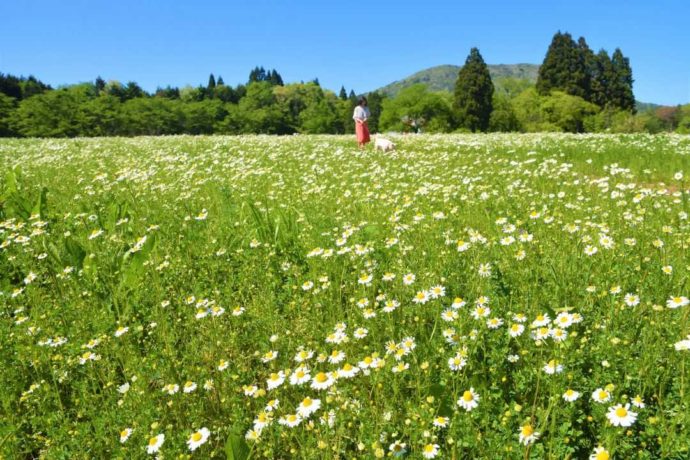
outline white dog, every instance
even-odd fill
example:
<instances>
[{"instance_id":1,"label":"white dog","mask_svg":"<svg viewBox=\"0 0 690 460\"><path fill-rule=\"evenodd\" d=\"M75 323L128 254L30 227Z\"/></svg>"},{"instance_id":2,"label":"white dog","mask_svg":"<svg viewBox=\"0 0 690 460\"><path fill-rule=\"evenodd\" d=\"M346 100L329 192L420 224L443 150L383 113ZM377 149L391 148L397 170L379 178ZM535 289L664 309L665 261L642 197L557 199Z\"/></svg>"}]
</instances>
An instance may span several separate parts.
<instances>
[{"instance_id":1,"label":"white dog","mask_svg":"<svg viewBox=\"0 0 690 460\"><path fill-rule=\"evenodd\" d=\"M380 149L383 152L391 151L395 149L395 144L391 141L387 139L380 137L375 138L375 143L374 147L375 151Z\"/></svg>"}]
</instances>

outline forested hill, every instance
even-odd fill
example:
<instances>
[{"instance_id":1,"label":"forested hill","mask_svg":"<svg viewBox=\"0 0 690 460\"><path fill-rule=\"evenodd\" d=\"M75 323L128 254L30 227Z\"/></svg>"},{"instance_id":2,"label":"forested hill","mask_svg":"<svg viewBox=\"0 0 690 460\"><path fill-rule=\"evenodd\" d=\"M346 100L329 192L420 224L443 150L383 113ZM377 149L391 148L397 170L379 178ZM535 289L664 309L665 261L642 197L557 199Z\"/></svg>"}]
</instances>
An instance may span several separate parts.
<instances>
[{"instance_id":1,"label":"forested hill","mask_svg":"<svg viewBox=\"0 0 690 460\"><path fill-rule=\"evenodd\" d=\"M461 66L451 65L440 65L417 72L401 80L395 81L377 90L387 95L393 97L401 90L414 84L421 83L425 83L430 91L453 91ZM488 65L489 71L495 86L500 89L504 80L508 78L528 81L532 84L536 83L538 72L540 66L535 64L499 64L497 65Z\"/></svg>"},{"instance_id":2,"label":"forested hill","mask_svg":"<svg viewBox=\"0 0 690 460\"><path fill-rule=\"evenodd\" d=\"M461 66L453 65L439 65L415 73L403 79L391 83L378 89L377 91L390 97L394 97L403 89L418 83L424 83L430 91L446 91L453 92L458 75ZM503 64L487 65L495 87L498 92L513 93L536 83L539 69L539 64ZM636 107L638 111L643 112L656 110L662 105L646 102L636 101Z\"/></svg>"}]
</instances>

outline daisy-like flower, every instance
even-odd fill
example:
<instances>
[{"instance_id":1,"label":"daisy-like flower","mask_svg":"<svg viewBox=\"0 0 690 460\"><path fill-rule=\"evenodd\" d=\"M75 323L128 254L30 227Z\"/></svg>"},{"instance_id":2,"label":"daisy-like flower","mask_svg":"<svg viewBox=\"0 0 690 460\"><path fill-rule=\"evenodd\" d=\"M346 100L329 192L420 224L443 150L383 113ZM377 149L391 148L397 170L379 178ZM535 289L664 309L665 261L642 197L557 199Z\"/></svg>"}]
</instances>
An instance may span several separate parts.
<instances>
[{"instance_id":1,"label":"daisy-like flower","mask_svg":"<svg viewBox=\"0 0 690 460\"><path fill-rule=\"evenodd\" d=\"M486 306L481 306L477 305L474 309L471 314L472 317L477 320L481 318L487 317L491 312L490 308Z\"/></svg>"},{"instance_id":2,"label":"daisy-like flower","mask_svg":"<svg viewBox=\"0 0 690 460\"><path fill-rule=\"evenodd\" d=\"M391 300L386 300L386 301L382 310L386 313L389 313L394 311L400 305L398 301L393 299L389 299Z\"/></svg>"},{"instance_id":3,"label":"daisy-like flower","mask_svg":"<svg viewBox=\"0 0 690 460\"><path fill-rule=\"evenodd\" d=\"M435 458L438 455L439 451L439 445L437 444L431 444L431 443L425 445L422 450L422 454L424 458L429 459Z\"/></svg>"},{"instance_id":4,"label":"daisy-like flower","mask_svg":"<svg viewBox=\"0 0 690 460\"><path fill-rule=\"evenodd\" d=\"M245 309L246 308L239 306L237 306L233 308L232 315L235 316L240 316L244 313Z\"/></svg>"},{"instance_id":5,"label":"daisy-like flower","mask_svg":"<svg viewBox=\"0 0 690 460\"><path fill-rule=\"evenodd\" d=\"M408 369L409 369L409 364L401 361L391 369L393 373L399 373L403 372Z\"/></svg>"},{"instance_id":6,"label":"daisy-like flower","mask_svg":"<svg viewBox=\"0 0 690 460\"><path fill-rule=\"evenodd\" d=\"M255 441L259 440L261 434L261 430L251 429L247 431L245 435L245 439L249 441Z\"/></svg>"},{"instance_id":7,"label":"daisy-like flower","mask_svg":"<svg viewBox=\"0 0 690 460\"><path fill-rule=\"evenodd\" d=\"M331 373L318 372L312 379L311 388L318 390L323 390L328 388L335 383L335 379Z\"/></svg>"},{"instance_id":8,"label":"daisy-like flower","mask_svg":"<svg viewBox=\"0 0 690 460\"><path fill-rule=\"evenodd\" d=\"M543 368L544 372L550 375L558 373L560 373L564 370L562 365L558 363L558 361L551 359Z\"/></svg>"},{"instance_id":9,"label":"daisy-like flower","mask_svg":"<svg viewBox=\"0 0 690 460\"><path fill-rule=\"evenodd\" d=\"M416 342L414 337L410 336L406 337L400 342L399 347L404 349L405 351L410 352L416 348Z\"/></svg>"},{"instance_id":10,"label":"daisy-like flower","mask_svg":"<svg viewBox=\"0 0 690 460\"><path fill-rule=\"evenodd\" d=\"M115 332L114 335L116 337L120 337L126 333L128 332L129 328L120 326Z\"/></svg>"},{"instance_id":11,"label":"daisy-like flower","mask_svg":"<svg viewBox=\"0 0 690 460\"><path fill-rule=\"evenodd\" d=\"M589 457L589 460L610 460L610 454L607 449L601 446L598 446Z\"/></svg>"},{"instance_id":12,"label":"daisy-like flower","mask_svg":"<svg viewBox=\"0 0 690 460\"><path fill-rule=\"evenodd\" d=\"M271 350L267 352L262 356L261 360L263 363L267 363L276 359L278 355L278 351L276 351Z\"/></svg>"},{"instance_id":13,"label":"daisy-like flower","mask_svg":"<svg viewBox=\"0 0 690 460\"><path fill-rule=\"evenodd\" d=\"M404 455L407 451L406 449L407 445L406 444L396 440L391 444L389 446L389 450L394 457L400 457Z\"/></svg>"},{"instance_id":14,"label":"daisy-like flower","mask_svg":"<svg viewBox=\"0 0 690 460\"><path fill-rule=\"evenodd\" d=\"M368 335L368 331L366 328L360 327L355 330L353 334L354 338L359 340L364 338Z\"/></svg>"},{"instance_id":15,"label":"daisy-like flower","mask_svg":"<svg viewBox=\"0 0 690 460\"><path fill-rule=\"evenodd\" d=\"M157 453L163 444L165 440L165 434L161 433L149 439L146 449L148 454L153 454Z\"/></svg>"},{"instance_id":16,"label":"daisy-like flower","mask_svg":"<svg viewBox=\"0 0 690 460\"><path fill-rule=\"evenodd\" d=\"M525 329L524 325L517 323L513 323L508 330L510 336L514 338L519 336L523 333Z\"/></svg>"},{"instance_id":17,"label":"daisy-like flower","mask_svg":"<svg viewBox=\"0 0 690 460\"><path fill-rule=\"evenodd\" d=\"M90 234L88 237L89 240L92 240L100 236L105 232L101 229L94 229Z\"/></svg>"},{"instance_id":18,"label":"daisy-like flower","mask_svg":"<svg viewBox=\"0 0 690 460\"><path fill-rule=\"evenodd\" d=\"M632 400L632 405L638 408L645 408L646 405L645 404L643 399L640 395L636 395Z\"/></svg>"},{"instance_id":19,"label":"daisy-like flower","mask_svg":"<svg viewBox=\"0 0 690 460\"><path fill-rule=\"evenodd\" d=\"M175 384L168 384L163 387L162 391L168 394L168 395L172 395L176 394L179 390L179 385Z\"/></svg>"},{"instance_id":20,"label":"daisy-like flower","mask_svg":"<svg viewBox=\"0 0 690 460\"><path fill-rule=\"evenodd\" d=\"M430 294L426 291L418 291L415 296L412 300L413 303L423 304L427 303L430 299Z\"/></svg>"},{"instance_id":21,"label":"daisy-like flower","mask_svg":"<svg viewBox=\"0 0 690 460\"><path fill-rule=\"evenodd\" d=\"M217 369L220 371L222 371L228 368L229 366L229 362L226 360L221 359L218 364Z\"/></svg>"},{"instance_id":22,"label":"daisy-like flower","mask_svg":"<svg viewBox=\"0 0 690 460\"><path fill-rule=\"evenodd\" d=\"M567 339L568 333L564 329L558 328L552 328L549 333L552 339L556 342L562 342Z\"/></svg>"},{"instance_id":23,"label":"daisy-like flower","mask_svg":"<svg viewBox=\"0 0 690 460\"><path fill-rule=\"evenodd\" d=\"M531 424L527 424L520 427L519 438L519 442L526 446L536 441L539 437L540 433L535 431Z\"/></svg>"},{"instance_id":24,"label":"daisy-like flower","mask_svg":"<svg viewBox=\"0 0 690 460\"><path fill-rule=\"evenodd\" d=\"M637 413L630 410L630 404L621 405L620 403L615 406L609 407L608 411L606 415L610 422L614 426L629 427L634 423L637 417Z\"/></svg>"},{"instance_id":25,"label":"daisy-like flower","mask_svg":"<svg viewBox=\"0 0 690 460\"><path fill-rule=\"evenodd\" d=\"M676 343L674 345L676 351L683 351L690 350L690 335L688 335L687 338Z\"/></svg>"},{"instance_id":26,"label":"daisy-like flower","mask_svg":"<svg viewBox=\"0 0 690 460\"><path fill-rule=\"evenodd\" d=\"M395 277L396 276L395 274L390 272L386 272L382 277L382 280L385 281L392 281Z\"/></svg>"},{"instance_id":27,"label":"daisy-like flower","mask_svg":"<svg viewBox=\"0 0 690 460\"><path fill-rule=\"evenodd\" d=\"M130 389L130 385L129 382L125 382L125 383L119 386L117 391L122 394L126 394L129 390Z\"/></svg>"},{"instance_id":28,"label":"daisy-like flower","mask_svg":"<svg viewBox=\"0 0 690 460\"><path fill-rule=\"evenodd\" d=\"M191 434L189 439L188 439L187 443L189 447L190 451L193 451L205 443L206 443L210 435L210 431L207 428L203 427L201 429Z\"/></svg>"},{"instance_id":29,"label":"daisy-like flower","mask_svg":"<svg viewBox=\"0 0 690 460\"><path fill-rule=\"evenodd\" d=\"M601 388L597 388L592 394L592 399L597 402L599 403L603 403L608 402L611 398L610 392L606 390Z\"/></svg>"},{"instance_id":30,"label":"daisy-like flower","mask_svg":"<svg viewBox=\"0 0 690 460\"><path fill-rule=\"evenodd\" d=\"M579 397L580 393L574 390L570 389L567 389L562 396L564 400L568 402L572 402L576 401Z\"/></svg>"},{"instance_id":31,"label":"daisy-like flower","mask_svg":"<svg viewBox=\"0 0 690 460\"><path fill-rule=\"evenodd\" d=\"M546 314L539 314L532 323L531 327L535 328L549 325L551 321L549 316L547 312Z\"/></svg>"},{"instance_id":32,"label":"daisy-like flower","mask_svg":"<svg viewBox=\"0 0 690 460\"><path fill-rule=\"evenodd\" d=\"M120 432L120 441L121 443L125 443L130 437L133 432L134 431L130 428L126 428Z\"/></svg>"},{"instance_id":33,"label":"daisy-like flower","mask_svg":"<svg viewBox=\"0 0 690 460\"><path fill-rule=\"evenodd\" d=\"M573 324L573 317L570 313L566 312L562 312L557 315L557 316L554 322L557 326L563 329L567 329L569 326Z\"/></svg>"},{"instance_id":34,"label":"daisy-like flower","mask_svg":"<svg viewBox=\"0 0 690 460\"><path fill-rule=\"evenodd\" d=\"M272 423L273 419L271 414L266 412L260 412L256 417L253 422L253 427L255 431L261 431Z\"/></svg>"},{"instance_id":35,"label":"daisy-like flower","mask_svg":"<svg viewBox=\"0 0 690 460\"><path fill-rule=\"evenodd\" d=\"M268 390L272 390L278 387L283 384L285 379L285 375L282 370L276 373L271 373L269 377L266 382Z\"/></svg>"},{"instance_id":36,"label":"daisy-like flower","mask_svg":"<svg viewBox=\"0 0 690 460\"><path fill-rule=\"evenodd\" d=\"M279 399L273 399L269 401L268 402L266 406L265 409L266 412L271 412L278 408L280 402Z\"/></svg>"},{"instance_id":37,"label":"daisy-like flower","mask_svg":"<svg viewBox=\"0 0 690 460\"><path fill-rule=\"evenodd\" d=\"M596 246L588 245L584 248L584 253L588 256L592 256L596 254L598 252L598 248Z\"/></svg>"},{"instance_id":38,"label":"daisy-like flower","mask_svg":"<svg viewBox=\"0 0 690 460\"><path fill-rule=\"evenodd\" d=\"M359 371L360 370L359 368L348 363L346 363L343 367L337 371L338 375L338 377L345 378L351 378L355 376Z\"/></svg>"},{"instance_id":39,"label":"daisy-like flower","mask_svg":"<svg viewBox=\"0 0 690 460\"><path fill-rule=\"evenodd\" d=\"M359 276L358 280L358 284L364 285L366 286L370 285L373 279L373 275L370 273L363 273Z\"/></svg>"},{"instance_id":40,"label":"daisy-like flower","mask_svg":"<svg viewBox=\"0 0 690 460\"><path fill-rule=\"evenodd\" d=\"M307 291L311 290L313 288L314 284L312 281L305 281L302 285L302 290Z\"/></svg>"},{"instance_id":41,"label":"daisy-like flower","mask_svg":"<svg viewBox=\"0 0 690 460\"><path fill-rule=\"evenodd\" d=\"M301 366L296 369L293 372L290 376L290 385L301 385L307 382L311 379L308 368L304 367L305 366Z\"/></svg>"},{"instance_id":42,"label":"daisy-like flower","mask_svg":"<svg viewBox=\"0 0 690 460\"><path fill-rule=\"evenodd\" d=\"M191 381L187 381L183 386L183 393L190 393L196 390L197 389L197 385L196 383Z\"/></svg>"},{"instance_id":43,"label":"daisy-like flower","mask_svg":"<svg viewBox=\"0 0 690 460\"><path fill-rule=\"evenodd\" d=\"M471 389L464 391L463 395L458 399L457 404L468 412L472 410L477 407L480 399L479 395L475 392L473 388L469 388Z\"/></svg>"},{"instance_id":44,"label":"daisy-like flower","mask_svg":"<svg viewBox=\"0 0 690 460\"><path fill-rule=\"evenodd\" d=\"M466 360L462 357L460 353L458 353L453 357L449 358L448 362L449 368L453 371L458 371L462 369L466 364Z\"/></svg>"},{"instance_id":45,"label":"daisy-like flower","mask_svg":"<svg viewBox=\"0 0 690 460\"><path fill-rule=\"evenodd\" d=\"M453 322L459 318L459 315L456 310L448 309L442 312L441 315L442 320L449 322Z\"/></svg>"},{"instance_id":46,"label":"daisy-like flower","mask_svg":"<svg viewBox=\"0 0 690 460\"><path fill-rule=\"evenodd\" d=\"M313 399L306 396L300 403L297 409L298 415L305 419L318 410L321 406L321 401L318 399Z\"/></svg>"},{"instance_id":47,"label":"daisy-like flower","mask_svg":"<svg viewBox=\"0 0 690 460\"><path fill-rule=\"evenodd\" d=\"M479 265L478 269L478 273L480 277L486 278L491 276L491 264L489 263L483 263Z\"/></svg>"},{"instance_id":48,"label":"daisy-like flower","mask_svg":"<svg viewBox=\"0 0 690 460\"><path fill-rule=\"evenodd\" d=\"M337 364L344 360L346 356L344 352L340 350L333 350L331 354L330 354L328 358L328 362L332 364Z\"/></svg>"},{"instance_id":49,"label":"daisy-like flower","mask_svg":"<svg viewBox=\"0 0 690 460\"><path fill-rule=\"evenodd\" d=\"M436 299L445 296L445 287L441 285L437 285L430 288L429 292L432 298Z\"/></svg>"},{"instance_id":50,"label":"daisy-like flower","mask_svg":"<svg viewBox=\"0 0 690 460\"><path fill-rule=\"evenodd\" d=\"M404 275L402 280L404 285L409 285L413 284L416 278L415 274L409 273L405 275Z\"/></svg>"},{"instance_id":51,"label":"daisy-like flower","mask_svg":"<svg viewBox=\"0 0 690 460\"><path fill-rule=\"evenodd\" d=\"M437 427L443 428L447 427L449 422L449 417L439 416L435 417L433 421L433 425Z\"/></svg>"},{"instance_id":52,"label":"daisy-like flower","mask_svg":"<svg viewBox=\"0 0 690 460\"><path fill-rule=\"evenodd\" d=\"M627 293L624 297L624 301L626 305L632 307L637 306L640 302L640 300L639 296L635 294Z\"/></svg>"},{"instance_id":53,"label":"daisy-like flower","mask_svg":"<svg viewBox=\"0 0 690 460\"><path fill-rule=\"evenodd\" d=\"M690 301L687 297L683 296L671 296L667 301L666 305L668 308L675 309L681 307L687 306L690 302Z\"/></svg>"},{"instance_id":54,"label":"daisy-like flower","mask_svg":"<svg viewBox=\"0 0 690 460\"><path fill-rule=\"evenodd\" d=\"M463 252L469 249L470 247L470 243L466 241L462 240L458 240L456 243L456 247L458 252Z\"/></svg>"},{"instance_id":55,"label":"daisy-like flower","mask_svg":"<svg viewBox=\"0 0 690 460\"><path fill-rule=\"evenodd\" d=\"M298 414L289 414L280 418L278 421L279 424L292 428L297 426L301 423L302 419Z\"/></svg>"},{"instance_id":56,"label":"daisy-like flower","mask_svg":"<svg viewBox=\"0 0 690 460\"><path fill-rule=\"evenodd\" d=\"M672 275L673 271L673 267L670 265L666 265L661 268L662 272L666 275Z\"/></svg>"},{"instance_id":57,"label":"daisy-like flower","mask_svg":"<svg viewBox=\"0 0 690 460\"><path fill-rule=\"evenodd\" d=\"M451 303L451 308L455 310L459 309L466 305L466 301L463 298L459 297L455 297L452 304Z\"/></svg>"},{"instance_id":58,"label":"daisy-like flower","mask_svg":"<svg viewBox=\"0 0 690 460\"><path fill-rule=\"evenodd\" d=\"M312 358L314 354L315 353L311 350L303 350L305 349L298 351L294 358L295 362L301 363Z\"/></svg>"},{"instance_id":59,"label":"daisy-like flower","mask_svg":"<svg viewBox=\"0 0 690 460\"><path fill-rule=\"evenodd\" d=\"M487 327L490 329L496 329L500 327L503 323L503 320L499 318L490 318L487 322Z\"/></svg>"}]
</instances>

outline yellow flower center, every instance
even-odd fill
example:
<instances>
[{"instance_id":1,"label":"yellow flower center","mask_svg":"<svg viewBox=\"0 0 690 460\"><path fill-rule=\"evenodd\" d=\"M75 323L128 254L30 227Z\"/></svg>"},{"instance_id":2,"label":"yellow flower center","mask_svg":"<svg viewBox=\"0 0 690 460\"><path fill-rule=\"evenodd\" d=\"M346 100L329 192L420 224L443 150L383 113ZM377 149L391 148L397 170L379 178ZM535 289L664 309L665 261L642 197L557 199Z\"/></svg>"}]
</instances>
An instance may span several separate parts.
<instances>
[{"instance_id":1,"label":"yellow flower center","mask_svg":"<svg viewBox=\"0 0 690 460\"><path fill-rule=\"evenodd\" d=\"M287 416L287 420L291 422L292 422L296 421L297 417L296 415L292 414L291 414Z\"/></svg>"},{"instance_id":2,"label":"yellow flower center","mask_svg":"<svg viewBox=\"0 0 690 460\"><path fill-rule=\"evenodd\" d=\"M601 452L597 453L595 459L598 460L609 460L610 458L608 451L602 450Z\"/></svg>"},{"instance_id":3,"label":"yellow flower center","mask_svg":"<svg viewBox=\"0 0 690 460\"><path fill-rule=\"evenodd\" d=\"M544 316L542 315L538 315L537 317L537 321L544 321Z\"/></svg>"},{"instance_id":4,"label":"yellow flower center","mask_svg":"<svg viewBox=\"0 0 690 460\"><path fill-rule=\"evenodd\" d=\"M120 435L122 438L127 437L128 433L127 430L122 430L124 431L121 431Z\"/></svg>"},{"instance_id":5,"label":"yellow flower center","mask_svg":"<svg viewBox=\"0 0 690 460\"><path fill-rule=\"evenodd\" d=\"M370 356L366 356L368 357L365 357L363 361L368 364L370 364L374 361L373 360Z\"/></svg>"},{"instance_id":6,"label":"yellow flower center","mask_svg":"<svg viewBox=\"0 0 690 460\"><path fill-rule=\"evenodd\" d=\"M346 363L343 368L343 370L348 371L352 370L352 365L351 365L348 363Z\"/></svg>"},{"instance_id":7,"label":"yellow flower center","mask_svg":"<svg viewBox=\"0 0 690 460\"><path fill-rule=\"evenodd\" d=\"M305 407L310 407L312 405L313 401L308 397L303 400L302 405Z\"/></svg>"},{"instance_id":8,"label":"yellow flower center","mask_svg":"<svg viewBox=\"0 0 690 460\"><path fill-rule=\"evenodd\" d=\"M156 445L158 440L157 437L151 437L148 442L149 446L153 446Z\"/></svg>"},{"instance_id":9,"label":"yellow flower center","mask_svg":"<svg viewBox=\"0 0 690 460\"><path fill-rule=\"evenodd\" d=\"M275 373L271 373L270 378L271 380L276 381L274 380L279 380L279 375Z\"/></svg>"},{"instance_id":10,"label":"yellow flower center","mask_svg":"<svg viewBox=\"0 0 690 460\"><path fill-rule=\"evenodd\" d=\"M621 407L617 409L616 408L615 415L622 418L627 416L628 414L627 408Z\"/></svg>"},{"instance_id":11,"label":"yellow flower center","mask_svg":"<svg viewBox=\"0 0 690 460\"><path fill-rule=\"evenodd\" d=\"M434 451L434 446L432 444L428 444L424 447L424 451L428 453L430 453Z\"/></svg>"},{"instance_id":12,"label":"yellow flower center","mask_svg":"<svg viewBox=\"0 0 690 460\"><path fill-rule=\"evenodd\" d=\"M300 371L297 371L296 375L299 379L300 378L304 377L305 373L303 371L299 370Z\"/></svg>"},{"instance_id":13,"label":"yellow flower center","mask_svg":"<svg viewBox=\"0 0 690 460\"><path fill-rule=\"evenodd\" d=\"M467 402L473 401L474 397L471 391L468 390L463 393L463 399Z\"/></svg>"},{"instance_id":14,"label":"yellow flower center","mask_svg":"<svg viewBox=\"0 0 690 460\"><path fill-rule=\"evenodd\" d=\"M603 400L607 398L608 397L608 393L604 391L600 391L598 395L599 397L599 399Z\"/></svg>"},{"instance_id":15,"label":"yellow flower center","mask_svg":"<svg viewBox=\"0 0 690 460\"><path fill-rule=\"evenodd\" d=\"M202 434L199 432L194 432L196 433L192 434L191 439L193 442L199 442L202 438Z\"/></svg>"},{"instance_id":16,"label":"yellow flower center","mask_svg":"<svg viewBox=\"0 0 690 460\"><path fill-rule=\"evenodd\" d=\"M523 437L527 437L531 436L534 432L534 430L532 426L530 425L526 425L521 428L521 432L523 436Z\"/></svg>"},{"instance_id":17,"label":"yellow flower center","mask_svg":"<svg viewBox=\"0 0 690 460\"><path fill-rule=\"evenodd\" d=\"M328 379L327 375L325 373L321 372L316 375L315 380L320 383L323 383L327 381Z\"/></svg>"},{"instance_id":18,"label":"yellow flower center","mask_svg":"<svg viewBox=\"0 0 690 460\"><path fill-rule=\"evenodd\" d=\"M566 395L570 397L572 397L574 393L575 392L571 389L569 389L566 391Z\"/></svg>"}]
</instances>

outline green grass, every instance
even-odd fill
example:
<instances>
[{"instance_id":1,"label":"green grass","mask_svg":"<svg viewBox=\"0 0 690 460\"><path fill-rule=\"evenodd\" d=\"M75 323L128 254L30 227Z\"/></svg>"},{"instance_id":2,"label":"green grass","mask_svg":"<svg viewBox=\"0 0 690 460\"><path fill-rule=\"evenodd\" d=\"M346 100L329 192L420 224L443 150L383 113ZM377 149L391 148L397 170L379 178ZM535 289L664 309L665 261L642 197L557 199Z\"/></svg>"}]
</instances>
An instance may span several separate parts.
<instances>
[{"instance_id":1,"label":"green grass","mask_svg":"<svg viewBox=\"0 0 690 460\"><path fill-rule=\"evenodd\" d=\"M678 136L468 135L397 137L397 153L358 152L353 138L332 136L180 137L122 139L6 140L0 142L0 338L2 349L0 451L5 458L145 458L150 437L166 435L159 452L167 458L372 458L382 456L422 457L425 446L438 445L438 458L588 458L599 445L616 458L688 458L688 351L673 347L690 334L689 307L669 308L667 302L690 296L688 176L690 172L690 138ZM304 364L312 377L379 356L381 366L338 379L325 391L290 383L299 350L314 352ZM576 315L564 341L533 338L558 326L531 327L544 314L552 320L564 312ZM607 417L608 408L631 402L637 395L645 402L630 427L613 426ZM320 408L294 428L279 424L307 397L320 400ZM280 401L256 440L244 438L273 399ZM203 426L211 432L207 441L191 453L186 441ZM478 406L468 412L457 403L471 387L479 397ZM530 424L540 437L526 446L520 443L521 428ZM489 315L475 319L481 296L488 297ZM600 404L591 397L595 389L609 390L610 400ZM522 314L525 332L513 338L508 332ZM420 303L434 286L442 286L446 294ZM267 380L283 371L284 384L269 390ZM563 371L550 375L543 369L553 359ZM457 355L467 364L452 371L448 361ZM561 397L570 388L581 394L573 403ZM125 443L119 440L125 428L134 430ZM328 362L333 353L346 355L341 362ZM447 417L447 427L433 425L439 416ZM458 240L470 243L467 251L458 251ZM405 444L402 454L392 452L395 443ZM402 283L406 274L416 275L413 284ZM185 394L187 381L197 388ZM414 349L402 342L413 337Z\"/></svg>"}]
</instances>

